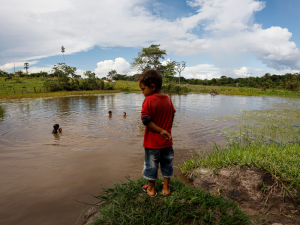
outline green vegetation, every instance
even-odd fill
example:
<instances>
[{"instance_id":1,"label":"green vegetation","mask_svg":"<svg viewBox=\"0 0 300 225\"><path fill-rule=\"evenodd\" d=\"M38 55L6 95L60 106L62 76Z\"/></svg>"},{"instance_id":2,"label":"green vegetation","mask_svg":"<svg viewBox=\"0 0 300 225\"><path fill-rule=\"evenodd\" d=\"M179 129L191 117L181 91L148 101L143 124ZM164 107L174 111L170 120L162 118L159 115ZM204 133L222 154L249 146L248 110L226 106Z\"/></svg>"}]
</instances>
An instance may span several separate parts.
<instances>
[{"instance_id":1,"label":"green vegetation","mask_svg":"<svg viewBox=\"0 0 300 225\"><path fill-rule=\"evenodd\" d=\"M0 100L5 99L11 99L30 98L35 98L54 97L60 97L76 95L92 95L106 93L114 93L121 92L118 90L94 90L90 91L68 91L56 92L38 93L32 93L18 94L0 95Z\"/></svg>"},{"instance_id":2,"label":"green vegetation","mask_svg":"<svg viewBox=\"0 0 300 225\"><path fill-rule=\"evenodd\" d=\"M216 91L220 94L227 95L232 95L253 96L263 96L284 97L300 97L300 92L298 91L293 91L285 89L274 89L276 88L267 89L264 91L261 90L261 88L257 88L239 87L234 87L218 86L214 86L194 85L189 85L187 86L192 92L197 93L209 93L212 91Z\"/></svg>"},{"instance_id":3,"label":"green vegetation","mask_svg":"<svg viewBox=\"0 0 300 225\"><path fill-rule=\"evenodd\" d=\"M297 103L281 104L267 110L257 111L245 111L235 116L228 117L246 122L241 125L238 130L230 131L223 131L228 141L228 145L222 148L215 146L211 154L205 156L199 152L195 154L188 160L178 167L182 172L187 174L198 167L208 167L216 169L224 167L232 167L241 166L254 167L263 169L272 175L276 180L280 182L286 194L296 200L300 207L300 128L300 110L298 102ZM297 192L295 197L291 192L292 188L296 188Z\"/></svg>"},{"instance_id":4,"label":"green vegetation","mask_svg":"<svg viewBox=\"0 0 300 225\"><path fill-rule=\"evenodd\" d=\"M5 112L3 108L0 106L0 117L3 117Z\"/></svg>"},{"instance_id":5,"label":"green vegetation","mask_svg":"<svg viewBox=\"0 0 300 225\"><path fill-rule=\"evenodd\" d=\"M185 185L183 182L176 180L171 180L170 184L172 193L169 197L164 197L160 192L156 198L151 198L142 192L141 186L147 183L147 179L141 178L136 181L129 180L128 178L126 182L121 184L115 183L113 188L103 188L102 194L98 196L94 196L101 204L99 211L101 215L95 222L90 223L94 225L99 224L191 224L195 223L200 224L230 224L235 225L251 224L250 219L233 201L226 200L219 196L213 196L206 192L196 188ZM163 179L159 179L156 183L156 191L160 191L160 185Z\"/></svg>"},{"instance_id":6,"label":"green vegetation","mask_svg":"<svg viewBox=\"0 0 300 225\"><path fill-rule=\"evenodd\" d=\"M114 86L114 89L124 91L141 91L140 87L139 86L137 81L128 81L118 80Z\"/></svg>"},{"instance_id":7,"label":"green vegetation","mask_svg":"<svg viewBox=\"0 0 300 225\"><path fill-rule=\"evenodd\" d=\"M46 90L43 86L44 82L43 78L23 77L17 78L13 77L12 80L5 81L4 77L0 79L0 96L10 94L20 94L29 92L30 93L34 93L34 87L37 93L38 92L46 92Z\"/></svg>"}]
</instances>

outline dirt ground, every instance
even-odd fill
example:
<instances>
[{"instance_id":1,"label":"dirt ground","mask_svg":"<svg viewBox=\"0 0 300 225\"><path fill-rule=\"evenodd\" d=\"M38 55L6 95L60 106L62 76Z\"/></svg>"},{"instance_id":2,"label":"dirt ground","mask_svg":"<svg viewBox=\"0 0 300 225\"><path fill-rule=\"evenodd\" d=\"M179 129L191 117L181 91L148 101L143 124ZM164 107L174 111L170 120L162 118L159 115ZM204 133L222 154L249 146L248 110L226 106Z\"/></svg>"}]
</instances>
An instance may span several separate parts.
<instances>
[{"instance_id":1,"label":"dirt ground","mask_svg":"<svg viewBox=\"0 0 300 225\"><path fill-rule=\"evenodd\" d=\"M283 197L284 196L282 187L268 174L261 170L255 169L251 169L244 167L245 168L229 169L224 168L215 172L207 168L199 168L195 170L188 177L193 181L193 185L206 191L210 190L210 193L214 195L221 195L225 198L235 200L245 213L251 216L253 224L262 224L285 225L300 224L300 209L294 201L296 201L287 196ZM292 195L296 194L296 190L292 190Z\"/></svg>"}]
</instances>

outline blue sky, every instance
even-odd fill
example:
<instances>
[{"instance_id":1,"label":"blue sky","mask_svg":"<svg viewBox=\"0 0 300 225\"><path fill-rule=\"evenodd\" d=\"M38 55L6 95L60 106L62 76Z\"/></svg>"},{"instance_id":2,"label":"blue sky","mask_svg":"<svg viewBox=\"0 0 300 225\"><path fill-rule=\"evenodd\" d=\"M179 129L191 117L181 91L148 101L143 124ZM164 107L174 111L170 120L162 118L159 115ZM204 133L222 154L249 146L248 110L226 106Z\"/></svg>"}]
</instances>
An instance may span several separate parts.
<instances>
[{"instance_id":1,"label":"blue sky","mask_svg":"<svg viewBox=\"0 0 300 225\"><path fill-rule=\"evenodd\" d=\"M233 77L261 76L267 73L276 74L295 73L300 71L300 4L299 0L269 0L265 1L253 0L192 0L188 1L180 0L114 0L92 1L74 0L4 0L0 9L0 69L13 72L15 64L17 70L24 70L23 66L24 62L29 62L30 72L51 71L52 65L64 61L59 48L64 44L66 64L77 67L79 75L88 70L96 72L97 76L103 77L112 69L116 69L118 73L125 73L129 75L139 72L129 66L142 47L147 47L153 44L161 44L161 48L167 50L168 55L166 59L188 62L183 74L187 78L209 79L223 75Z\"/></svg>"}]
</instances>

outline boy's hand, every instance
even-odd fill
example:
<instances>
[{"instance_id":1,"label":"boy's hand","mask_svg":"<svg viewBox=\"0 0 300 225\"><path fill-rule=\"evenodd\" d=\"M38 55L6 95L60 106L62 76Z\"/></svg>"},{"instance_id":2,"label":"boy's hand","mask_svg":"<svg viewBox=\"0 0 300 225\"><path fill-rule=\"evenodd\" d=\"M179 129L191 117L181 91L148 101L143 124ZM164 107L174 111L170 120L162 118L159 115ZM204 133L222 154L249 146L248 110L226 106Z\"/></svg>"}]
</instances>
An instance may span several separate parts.
<instances>
[{"instance_id":1,"label":"boy's hand","mask_svg":"<svg viewBox=\"0 0 300 225\"><path fill-rule=\"evenodd\" d=\"M160 135L164 137L166 140L170 140L171 138L171 136L169 132L165 130L162 130L160 133Z\"/></svg>"}]
</instances>

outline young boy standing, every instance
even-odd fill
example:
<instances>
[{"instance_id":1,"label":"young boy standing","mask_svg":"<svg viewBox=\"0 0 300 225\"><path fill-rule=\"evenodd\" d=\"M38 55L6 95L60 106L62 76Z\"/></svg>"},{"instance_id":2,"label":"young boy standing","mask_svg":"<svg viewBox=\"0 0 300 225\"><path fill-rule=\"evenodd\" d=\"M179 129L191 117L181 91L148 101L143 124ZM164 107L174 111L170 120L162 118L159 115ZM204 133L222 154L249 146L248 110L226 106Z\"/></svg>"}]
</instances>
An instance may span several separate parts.
<instances>
[{"instance_id":1,"label":"young boy standing","mask_svg":"<svg viewBox=\"0 0 300 225\"><path fill-rule=\"evenodd\" d=\"M145 149L145 159L143 172L143 176L149 181L148 185L143 186L143 190L151 197L155 197L157 194L155 191L155 182L157 178L158 168L160 164L162 174L164 178L164 181L162 185L162 193L165 195L170 195L170 190L169 183L170 179L173 174L173 166L174 152L172 147L173 143L171 135L171 129L175 112L171 99L161 91L162 83L162 77L156 70L150 69L139 75L138 79L139 85L146 98L143 102L141 116L143 124L146 126L143 145Z\"/></svg>"}]
</instances>

